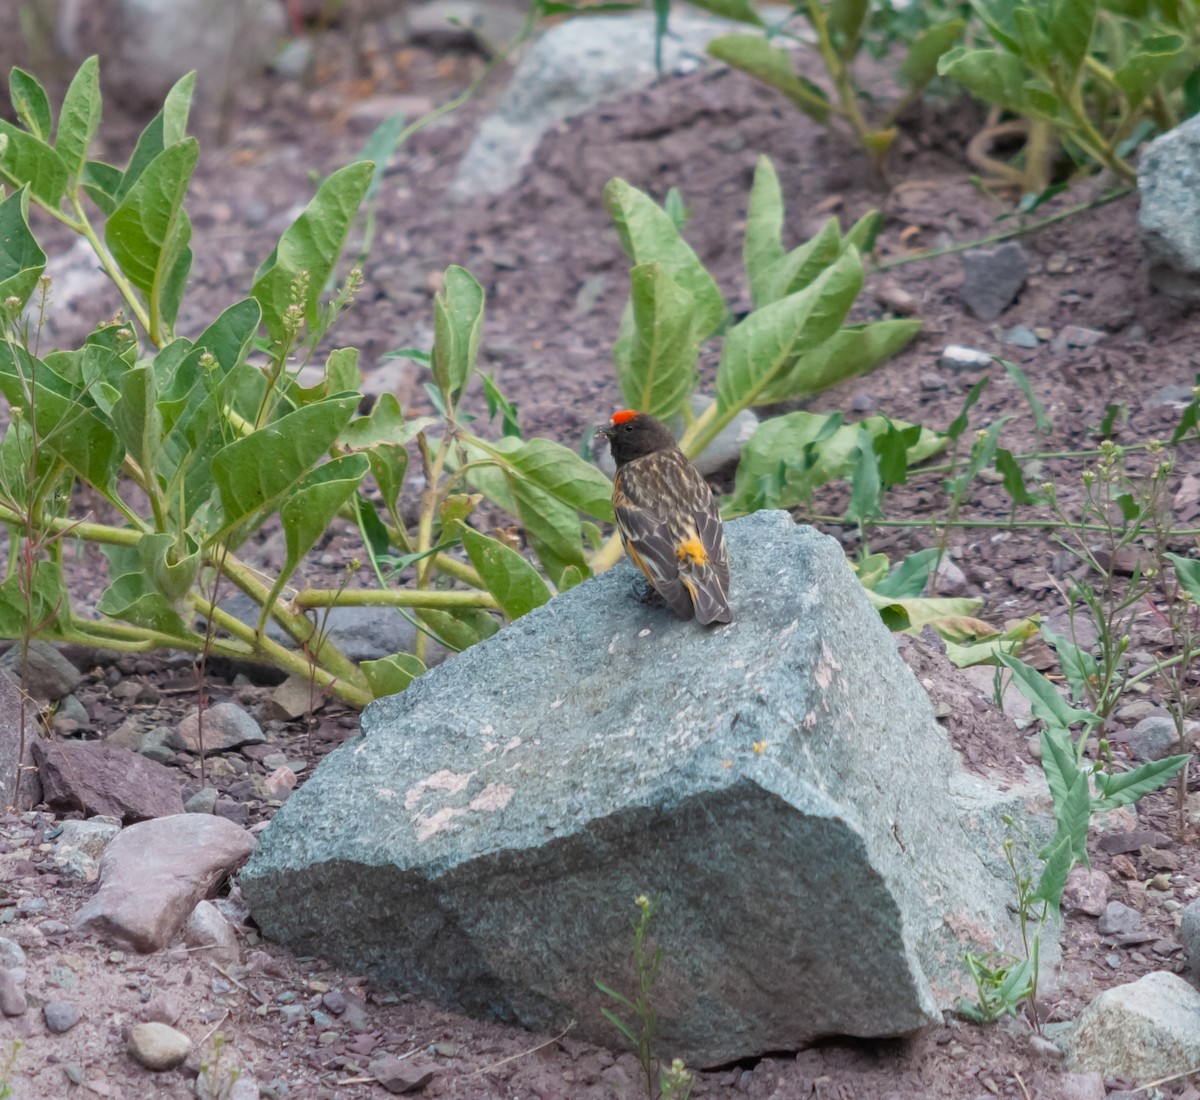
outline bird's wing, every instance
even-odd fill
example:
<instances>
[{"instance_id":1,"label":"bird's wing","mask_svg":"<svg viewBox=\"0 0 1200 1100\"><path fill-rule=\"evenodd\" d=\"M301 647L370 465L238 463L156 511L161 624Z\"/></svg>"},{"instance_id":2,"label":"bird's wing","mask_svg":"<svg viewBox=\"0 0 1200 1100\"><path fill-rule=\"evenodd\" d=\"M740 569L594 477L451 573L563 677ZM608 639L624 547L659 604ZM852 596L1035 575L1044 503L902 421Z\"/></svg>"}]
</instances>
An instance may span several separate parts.
<instances>
[{"instance_id":1,"label":"bird's wing","mask_svg":"<svg viewBox=\"0 0 1200 1100\"><path fill-rule=\"evenodd\" d=\"M688 591L681 581L674 540L669 525L642 507L626 499L615 504L615 511L624 546L631 559L645 575L651 584L680 618L690 619L694 617L694 607Z\"/></svg>"},{"instance_id":2,"label":"bird's wing","mask_svg":"<svg viewBox=\"0 0 1200 1100\"><path fill-rule=\"evenodd\" d=\"M728 600L729 573L728 558L722 523L715 503L710 497L708 507L693 512L696 534L704 555L683 554L679 566L680 579L690 594L697 620L702 624L732 622L732 613Z\"/></svg>"}]
</instances>

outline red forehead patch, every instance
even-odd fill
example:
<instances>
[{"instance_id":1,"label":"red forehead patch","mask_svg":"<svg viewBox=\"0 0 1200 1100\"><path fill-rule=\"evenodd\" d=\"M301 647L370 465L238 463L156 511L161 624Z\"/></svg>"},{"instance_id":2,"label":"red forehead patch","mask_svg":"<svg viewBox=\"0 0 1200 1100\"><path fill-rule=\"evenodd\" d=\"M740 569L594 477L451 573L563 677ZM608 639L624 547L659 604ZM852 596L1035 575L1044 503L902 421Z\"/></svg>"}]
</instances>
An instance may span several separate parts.
<instances>
[{"instance_id":1,"label":"red forehead patch","mask_svg":"<svg viewBox=\"0 0 1200 1100\"><path fill-rule=\"evenodd\" d=\"M633 419L639 415L638 411L628 409L615 412L610 421L614 424L621 424Z\"/></svg>"}]
</instances>

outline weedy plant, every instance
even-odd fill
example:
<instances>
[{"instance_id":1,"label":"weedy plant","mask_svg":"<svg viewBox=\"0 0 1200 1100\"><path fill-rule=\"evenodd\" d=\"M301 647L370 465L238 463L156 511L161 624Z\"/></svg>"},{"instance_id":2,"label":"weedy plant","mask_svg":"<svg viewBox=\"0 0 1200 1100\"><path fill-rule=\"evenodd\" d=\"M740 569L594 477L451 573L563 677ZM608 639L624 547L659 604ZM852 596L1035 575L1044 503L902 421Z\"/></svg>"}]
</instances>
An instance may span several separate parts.
<instances>
[{"instance_id":1,"label":"weedy plant","mask_svg":"<svg viewBox=\"0 0 1200 1100\"><path fill-rule=\"evenodd\" d=\"M226 1039L221 1033L213 1035L201 1063L196 1081L196 1094L199 1100L229 1100L235 1086L241 1075L241 1069L235 1065L229 1065L225 1058Z\"/></svg>"},{"instance_id":2,"label":"weedy plant","mask_svg":"<svg viewBox=\"0 0 1200 1100\"><path fill-rule=\"evenodd\" d=\"M12 1079L22 1044L20 1040L12 1040L9 1046L8 1051L0 1065L0 1100L6 1100L13 1096Z\"/></svg>"},{"instance_id":3,"label":"weedy plant","mask_svg":"<svg viewBox=\"0 0 1200 1100\"><path fill-rule=\"evenodd\" d=\"M764 18L749 0L688 0L694 6L762 29L759 33L716 37L708 46L708 53L783 93L800 110L823 125L850 138L865 150L877 172L882 176L885 159L897 135L897 120L920 96L937 71L938 59L961 38L965 22L957 16L947 16L914 32L897 70L906 90L897 101L883 108L855 82L854 63L872 35L872 5L864 0L807 0L793 5L789 16L773 23ZM803 19L828 76L828 87L822 87L798 72L788 49L775 43L809 46L813 43L792 26Z\"/></svg>"},{"instance_id":4,"label":"weedy plant","mask_svg":"<svg viewBox=\"0 0 1200 1100\"><path fill-rule=\"evenodd\" d=\"M324 355L318 379L301 384L299 374L362 285L357 268L339 277L340 257L378 170L369 160L352 163L327 178L257 271L247 293L191 338L176 332L191 263L191 225L183 202L200 151L186 131L193 77L180 80L121 168L90 157L102 110L95 58L76 73L57 117L35 78L14 69L9 89L23 126L0 123L0 179L17 189L0 203L0 295L6 324L0 346L0 388L15 413L0 450L0 518L13 536L7 577L0 585L0 635L41 637L128 651L167 648L271 663L354 705L401 690L421 671L430 635L450 649L463 649L617 558L619 546L603 543L596 523L611 521L610 485L596 468L557 442L522 438L515 409L476 367L485 311L483 289L464 268L450 267L434 301L434 347L399 351L428 367L434 416L408 417L390 394L361 416L357 351L341 347ZM871 214L844 235L832 220L811 241L789 252L780 243L783 213L779 181L765 160L756 175L745 249L755 311L732 327L717 285L680 234L673 215L621 180L610 184L605 197L633 266L631 300L614 353L626 401L660 415L684 414L684 446L695 455L742 409L811 393L875 366L913 336L915 321L841 326L864 278L858 250L867 247L879 219ZM124 315L100 325L79 348L42 352L28 309L47 262L28 221L35 209L82 235L123 297ZM357 665L340 653L321 626L328 608L353 604L393 607L418 627L416 650ZM334 523L358 525L375 588L313 588L293 583L307 555ZM68 596L66 542L83 540L104 549L112 581L94 608L78 611ZM484 496L519 521L535 561L469 523ZM718 331L725 333L714 402L691 417L699 346ZM283 567L268 575L248 565L243 548L267 522L281 526L287 544ZM791 438L767 435L752 441L752 459L777 468L810 461ZM481 387L499 439L475 432L463 397ZM258 612L243 622L221 606L220 593L231 589L251 598ZM414 452L423 478L414 515L399 503ZM75 513L80 484L110 515ZM290 644L266 631L272 619Z\"/></svg>"},{"instance_id":5,"label":"weedy plant","mask_svg":"<svg viewBox=\"0 0 1200 1100\"><path fill-rule=\"evenodd\" d=\"M656 946L652 948L647 941L657 905L643 894L635 900L639 913L631 923L633 934L633 961L638 991L630 998L596 979L595 984L599 991L618 1005L624 1016L608 1008L601 1008L602 1014L634 1048L643 1070L649 1100L687 1100L694 1081L681 1060L675 1058L669 1067L662 1067L656 1055L657 1023L653 994L662 959L662 949Z\"/></svg>"}]
</instances>

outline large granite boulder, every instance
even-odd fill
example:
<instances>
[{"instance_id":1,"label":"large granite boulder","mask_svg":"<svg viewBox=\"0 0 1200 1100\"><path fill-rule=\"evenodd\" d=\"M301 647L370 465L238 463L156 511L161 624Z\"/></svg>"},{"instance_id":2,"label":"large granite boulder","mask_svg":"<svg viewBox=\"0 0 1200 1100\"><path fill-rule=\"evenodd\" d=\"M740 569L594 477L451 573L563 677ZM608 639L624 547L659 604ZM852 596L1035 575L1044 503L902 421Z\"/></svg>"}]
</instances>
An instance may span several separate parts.
<instances>
[{"instance_id":1,"label":"large granite boulder","mask_svg":"<svg viewBox=\"0 0 1200 1100\"><path fill-rule=\"evenodd\" d=\"M569 591L363 713L362 734L333 752L276 814L242 875L242 890L267 937L352 967L398 990L545 1031L576 1021L575 1035L614 1045L621 1038L604 1018L596 979L629 994L634 988L630 923L639 894L658 903L652 931L663 960L654 998L663 1053L702 1067L803 1044L825 1035L894 1036L920 1029L970 988L961 955L1014 945L1008 884L987 869L948 792L959 766L929 703L832 538L793 524L787 513L766 511L729 524L734 624L708 630L634 598L634 570L626 564Z\"/></svg>"},{"instance_id":2,"label":"large granite boulder","mask_svg":"<svg viewBox=\"0 0 1200 1100\"><path fill-rule=\"evenodd\" d=\"M1192 117L1147 145L1138 165L1139 227L1149 278L1152 286L1168 296L1190 302L1200 301L1200 184L1200 117Z\"/></svg>"}]
</instances>

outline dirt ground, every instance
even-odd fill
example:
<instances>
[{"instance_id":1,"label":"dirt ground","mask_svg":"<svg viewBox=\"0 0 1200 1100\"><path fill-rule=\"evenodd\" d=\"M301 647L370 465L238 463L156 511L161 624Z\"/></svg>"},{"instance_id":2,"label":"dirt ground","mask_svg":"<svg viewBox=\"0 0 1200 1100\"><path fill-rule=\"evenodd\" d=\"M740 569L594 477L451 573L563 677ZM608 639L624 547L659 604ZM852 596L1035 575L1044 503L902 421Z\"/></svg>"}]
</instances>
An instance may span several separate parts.
<instances>
[{"instance_id":1,"label":"dirt ground","mask_svg":"<svg viewBox=\"0 0 1200 1100\"><path fill-rule=\"evenodd\" d=\"M406 144L389 163L362 297L335 334L373 369L389 348L430 344L435 277L451 262L467 266L488 292L482 363L519 407L523 430L575 446L621 403L609 354L627 291L627 264L600 200L603 185L616 174L659 197L676 186L694 212L686 234L737 310L749 307L741 265L741 233L753 165L765 151L779 170L796 241L834 212L847 224L873 206L885 213L878 260L998 233L1003 206L971 184L962 153L981 116L961 101L923 110L900 138L888 191L872 183L865 159L738 73L702 72L661 83L564 125L546 139L517 187L498 198L454 204L446 193L455 165L500 86ZM49 1034L38 1010L0 1023L0 1044L22 1040L9 1080L21 1100L93 1095L118 1098L192 1096L199 1066L224 1038L221 1063L258 1082L264 1096L346 1100L384 1095L368 1068L382 1053L429 1059L438 1070L424 1096L606 1099L645 1095L633 1056L459 1016L261 941L248 925L241 966L222 968L183 947L144 957L114 951L70 930L70 918L93 888L60 874L48 859L56 818L35 812L0 819L0 932L25 948L30 994L77 1003L84 1018L65 1035ZM1023 367L1055 427L1039 438L1015 383L997 371L971 416L973 429L1015 412L1002 437L1014 454L1089 447L1110 403L1121 404L1120 442L1169 434L1182 405L1160 391L1196 382L1200 320L1149 291L1140 264L1133 196L1021 238L1032 265L1021 298L993 325L971 318L957 297L962 265L954 254L870 275L855 319L882 317L896 286L914 297L925 328L908 349L874 374L823 394L806 408L871 410L944 430L977 376L937 370L938 353L952 342L1003 354ZM205 144L190 200L196 259L181 328L190 334L248 289L253 271L313 189L310 172L324 176L356 155L378 115L379 96L416 95L439 103L478 71L479 57L386 50L369 81L334 33L317 90L272 77L245 89L229 145ZM973 1100L986 1095L1046 1100L1063 1095L1062 1068L1022 1018L980 1028L951 1019L908 1042L834 1042L698 1074L695 1097ZM1110 896L1140 911L1150 938L1118 949L1102 942L1093 917L1066 917L1063 972L1040 1007L1043 1020L1070 1020L1098 991L1157 969L1184 968L1176 933L1180 908L1200 894L1200 862L1191 833L1179 837L1168 794L1141 803L1136 824L1161 834L1141 849L1093 856L1110 880ZM989 622L1064 612L1052 577L1064 567L1056 545L1041 530L958 530L949 546ZM147 728L174 723L194 702L195 680L187 660L164 656L97 665L83 657L90 738L108 735L132 714ZM983 769L1029 761L1027 735L973 690L978 703L944 720L971 765ZM151 1077L124 1053L123 1029L145 1016L174 1016L197 1044L184 1069ZM269 749L313 764L356 730L357 715L329 705L308 730L301 721L271 729ZM270 771L258 754L233 753L214 781L257 824L274 812L249 781ZM1089 349L1008 346L1003 334L1017 323L1058 334L1069 324L1104 330L1104 338ZM56 339L80 335L116 307L101 295L55 304ZM945 505L935 478L896 489L887 505L892 515L934 515ZM270 687L219 669L208 680L210 698L257 706ZM932 696L963 706L965 682L946 662L924 655ZM896 559L929 543L927 531L878 527L869 544ZM967 506L974 518L1006 520L1010 502L1000 485L981 480ZM128 155L139 121L108 111L102 135L112 160ZM1069 500L1080 473L1078 462L1045 457L1038 477L1055 480ZM421 376L389 366L404 408L422 412ZM340 533L317 549L335 574L358 549ZM1134 649L1153 648L1158 627L1149 609L1135 630ZM178 755L186 796L201 786L194 757ZM820 514L839 514L845 495L833 486L815 502ZM820 521L852 551L860 548L856 529ZM83 591L102 582L86 560L72 580ZM48 250L71 245L54 226L38 226ZM1093 182L1045 209L1052 212L1105 186ZM1161 1095L1197 1100L1195 1087L1176 1080ZM1196 509L1181 498L1179 524L1195 525ZM132 681L146 686L133 703L117 686ZM716 355L705 353L701 377L711 382ZM1111 1093L1134 1085L1109 1079Z\"/></svg>"}]
</instances>

